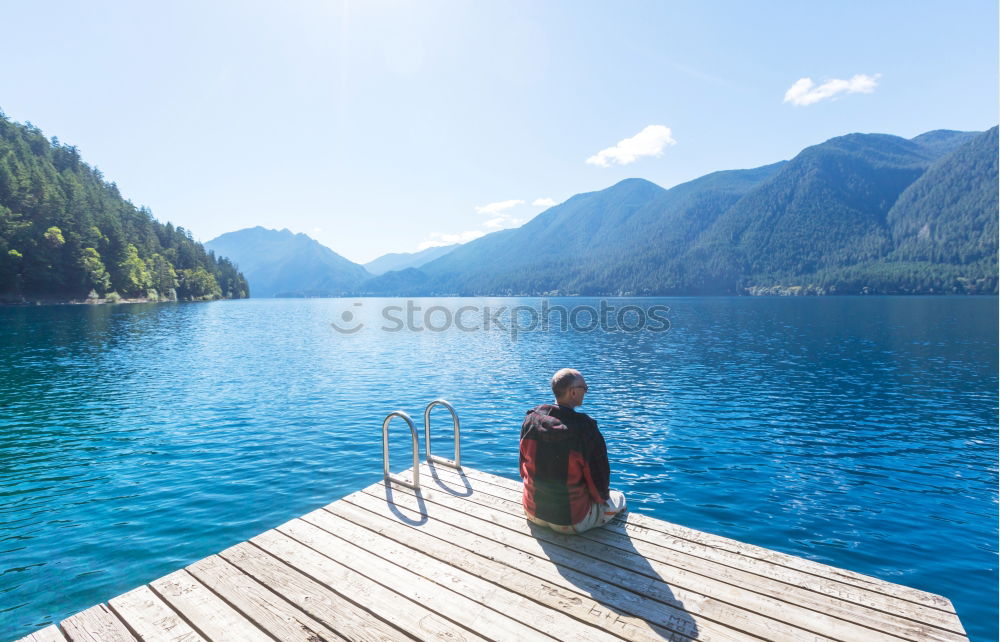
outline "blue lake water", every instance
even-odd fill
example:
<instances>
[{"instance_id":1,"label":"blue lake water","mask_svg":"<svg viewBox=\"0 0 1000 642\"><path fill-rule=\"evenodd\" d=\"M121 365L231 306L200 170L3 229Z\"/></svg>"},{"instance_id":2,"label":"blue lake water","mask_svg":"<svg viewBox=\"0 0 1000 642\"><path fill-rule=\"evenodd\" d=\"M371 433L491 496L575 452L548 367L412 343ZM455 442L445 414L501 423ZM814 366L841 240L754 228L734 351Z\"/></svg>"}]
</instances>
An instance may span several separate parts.
<instances>
[{"instance_id":1,"label":"blue lake water","mask_svg":"<svg viewBox=\"0 0 1000 642\"><path fill-rule=\"evenodd\" d=\"M546 380L560 366L581 368L591 385L584 410L596 418L609 443L613 486L625 491L632 510L950 597L974 641L997 639L998 298L857 298L610 298L609 324L624 305L638 305L620 318L633 332L593 328L586 310L563 332L557 311L548 330L513 332L505 307L522 306L515 319L526 329L541 309L542 299L416 299L409 329L403 300L255 300L192 304L0 308L0 639L13 639L190 563L381 479L380 421L398 407L418 417L429 400L444 396L456 405L463 423L463 464L516 478L518 429L525 410L550 398ZM396 471L408 466L409 446L401 425L395 425L392 459ZM598 299L549 299L546 305L600 311ZM669 328L649 316L652 305L669 306ZM436 444L448 456L447 423L442 412Z\"/></svg>"}]
</instances>

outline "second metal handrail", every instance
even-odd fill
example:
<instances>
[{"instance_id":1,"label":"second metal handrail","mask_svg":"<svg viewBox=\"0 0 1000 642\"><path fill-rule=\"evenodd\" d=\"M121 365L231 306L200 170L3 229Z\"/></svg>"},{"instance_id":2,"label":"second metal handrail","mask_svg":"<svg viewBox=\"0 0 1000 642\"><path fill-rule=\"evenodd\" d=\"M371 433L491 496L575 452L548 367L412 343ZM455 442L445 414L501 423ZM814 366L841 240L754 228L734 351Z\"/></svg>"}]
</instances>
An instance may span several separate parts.
<instances>
[{"instance_id":1,"label":"second metal handrail","mask_svg":"<svg viewBox=\"0 0 1000 642\"><path fill-rule=\"evenodd\" d=\"M386 416L382 426L383 445L384 479L386 483L391 481L416 490L420 489L419 478L419 453L418 436L414 423L407 413L398 409ZM412 438L413 463L412 472L412 483L397 476L391 475L389 471L389 460L388 429L393 417L401 417L407 424L410 430Z\"/></svg>"},{"instance_id":2,"label":"second metal handrail","mask_svg":"<svg viewBox=\"0 0 1000 642\"><path fill-rule=\"evenodd\" d=\"M426 459L428 463L432 462L457 469L461 469L460 457L460 424L458 416L454 408L450 403L443 399L436 399L427 405L424 412L425 442L425 449ZM433 455L431 450L430 416L431 410L436 406L442 406L449 411L453 419L454 435L454 447L455 459L451 460Z\"/></svg>"}]
</instances>

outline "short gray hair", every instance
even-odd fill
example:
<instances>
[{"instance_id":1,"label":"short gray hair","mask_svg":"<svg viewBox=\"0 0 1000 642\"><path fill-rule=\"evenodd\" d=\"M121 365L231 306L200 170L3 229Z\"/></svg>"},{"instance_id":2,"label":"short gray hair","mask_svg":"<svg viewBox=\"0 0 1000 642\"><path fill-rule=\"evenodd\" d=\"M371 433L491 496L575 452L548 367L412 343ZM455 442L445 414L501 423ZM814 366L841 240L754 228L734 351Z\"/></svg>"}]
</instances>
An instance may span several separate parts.
<instances>
[{"instance_id":1,"label":"short gray hair","mask_svg":"<svg viewBox=\"0 0 1000 642\"><path fill-rule=\"evenodd\" d=\"M561 397L574 385L583 379L582 375L579 371L569 368L563 368L556 372L551 379L551 387L554 394L557 399Z\"/></svg>"}]
</instances>

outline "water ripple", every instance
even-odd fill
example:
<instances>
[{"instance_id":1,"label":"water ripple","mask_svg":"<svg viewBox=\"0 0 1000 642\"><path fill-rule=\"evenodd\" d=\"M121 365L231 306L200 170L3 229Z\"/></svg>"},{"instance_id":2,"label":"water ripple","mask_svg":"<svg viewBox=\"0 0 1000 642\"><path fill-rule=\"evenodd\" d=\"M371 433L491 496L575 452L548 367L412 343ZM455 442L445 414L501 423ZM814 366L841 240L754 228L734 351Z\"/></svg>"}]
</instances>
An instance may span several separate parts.
<instances>
[{"instance_id":1,"label":"water ripple","mask_svg":"<svg viewBox=\"0 0 1000 642\"><path fill-rule=\"evenodd\" d=\"M0 316L0 632L15 638L284 522L379 479L381 417L399 407L417 418L428 400L444 395L458 407L463 421L463 461L503 476L516 477L516 441L524 410L549 398L546 380L560 366L583 368L591 386L586 410L598 419L610 445L614 482L639 512L946 595L953 600L973 639L997 638L997 298L688 299L614 301L617 305L670 305L671 330L665 333L535 332L512 337L508 331L379 332L381 306L399 301L363 300L364 331L348 338L328 326L352 300L261 300L202 304L2 308ZM396 470L410 465L403 425L395 424L391 458ZM536 305L538 300L421 300L420 305ZM434 445L447 455L447 421L442 415ZM576 298L558 301L567 306L597 302Z\"/></svg>"}]
</instances>

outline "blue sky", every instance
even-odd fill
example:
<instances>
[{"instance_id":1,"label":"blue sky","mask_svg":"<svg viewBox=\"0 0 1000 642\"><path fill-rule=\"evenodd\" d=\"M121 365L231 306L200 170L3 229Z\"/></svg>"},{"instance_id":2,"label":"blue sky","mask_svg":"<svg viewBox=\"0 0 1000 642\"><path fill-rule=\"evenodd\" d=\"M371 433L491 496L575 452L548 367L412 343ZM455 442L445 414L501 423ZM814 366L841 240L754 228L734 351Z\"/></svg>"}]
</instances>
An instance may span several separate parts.
<instances>
[{"instance_id":1,"label":"blue sky","mask_svg":"<svg viewBox=\"0 0 1000 642\"><path fill-rule=\"evenodd\" d=\"M627 177L643 177L667 188L715 170L754 167L789 158L805 147L850 132L876 132L911 137L932 129L984 130L998 123L998 14L995 0L786 2L401 2L397 1L173 2L41 1L9 3L4 8L0 108L14 121L29 122L73 145L135 204L149 206L156 218L189 228L199 241L255 224L306 233L353 261L366 262L386 252L409 251L518 224L577 193L603 189Z\"/></svg>"}]
</instances>

